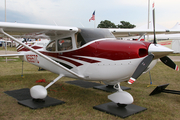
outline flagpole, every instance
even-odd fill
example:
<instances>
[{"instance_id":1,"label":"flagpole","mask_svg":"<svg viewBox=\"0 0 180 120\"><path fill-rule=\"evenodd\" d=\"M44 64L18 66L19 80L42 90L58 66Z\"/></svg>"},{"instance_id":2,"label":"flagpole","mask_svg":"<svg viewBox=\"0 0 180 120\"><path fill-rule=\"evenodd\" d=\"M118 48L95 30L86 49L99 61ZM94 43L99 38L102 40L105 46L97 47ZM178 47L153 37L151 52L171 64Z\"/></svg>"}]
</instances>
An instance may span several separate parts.
<instances>
[{"instance_id":1,"label":"flagpole","mask_svg":"<svg viewBox=\"0 0 180 120\"><path fill-rule=\"evenodd\" d=\"M148 0L148 25L147 23L148 26L147 26L149 30L149 25L150 20L149 15L150 17L150 0ZM149 41L149 34L147 34L147 41Z\"/></svg>"},{"instance_id":2,"label":"flagpole","mask_svg":"<svg viewBox=\"0 0 180 120\"><path fill-rule=\"evenodd\" d=\"M5 46L5 54L7 54L7 39L6 37ZM6 21L6 0L5 1L5 23ZM6 64L7 62L7 56L6 58Z\"/></svg>"},{"instance_id":3,"label":"flagpole","mask_svg":"<svg viewBox=\"0 0 180 120\"><path fill-rule=\"evenodd\" d=\"M95 13L95 9L94 11L94 29L96 24Z\"/></svg>"},{"instance_id":4,"label":"flagpole","mask_svg":"<svg viewBox=\"0 0 180 120\"><path fill-rule=\"evenodd\" d=\"M96 28L96 24L94 19L94 28Z\"/></svg>"}]
</instances>

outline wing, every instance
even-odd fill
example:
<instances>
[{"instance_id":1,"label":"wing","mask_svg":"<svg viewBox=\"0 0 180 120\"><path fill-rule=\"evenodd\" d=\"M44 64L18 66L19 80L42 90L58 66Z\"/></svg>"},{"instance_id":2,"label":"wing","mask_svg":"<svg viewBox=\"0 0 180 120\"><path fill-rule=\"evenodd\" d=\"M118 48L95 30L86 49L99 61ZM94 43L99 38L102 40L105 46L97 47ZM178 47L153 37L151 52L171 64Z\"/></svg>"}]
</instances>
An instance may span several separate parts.
<instances>
[{"instance_id":1,"label":"wing","mask_svg":"<svg viewBox=\"0 0 180 120\"><path fill-rule=\"evenodd\" d=\"M0 33L10 38L20 44L24 46L33 52L45 59L68 72L75 76L79 78L84 79L84 76L78 74L70 70L53 60L45 55L44 55L38 51L27 45L23 43L14 37L12 36L15 35L24 35L35 34L39 33L44 34L50 37L50 38L54 38L58 36L63 36L70 35L77 32L78 30L78 28L74 27L65 27L57 26L39 25L28 24L12 23L0 22Z\"/></svg>"},{"instance_id":2,"label":"wing","mask_svg":"<svg viewBox=\"0 0 180 120\"><path fill-rule=\"evenodd\" d=\"M4 22L0 22L0 28L1 28L7 33L16 37L18 36L19 37L36 38L36 37L43 38L50 38L52 39L56 37L57 36L64 36L74 33L72 32L77 32L78 30L78 28L76 27L68 27L58 26L42 25L30 24L14 23Z\"/></svg>"},{"instance_id":3,"label":"wing","mask_svg":"<svg viewBox=\"0 0 180 120\"><path fill-rule=\"evenodd\" d=\"M136 36L140 36L146 34L152 34L155 32L151 29L109 29L111 33L112 32L113 33L115 37L123 37ZM180 29L156 29L156 34L167 34L180 33Z\"/></svg>"}]
</instances>

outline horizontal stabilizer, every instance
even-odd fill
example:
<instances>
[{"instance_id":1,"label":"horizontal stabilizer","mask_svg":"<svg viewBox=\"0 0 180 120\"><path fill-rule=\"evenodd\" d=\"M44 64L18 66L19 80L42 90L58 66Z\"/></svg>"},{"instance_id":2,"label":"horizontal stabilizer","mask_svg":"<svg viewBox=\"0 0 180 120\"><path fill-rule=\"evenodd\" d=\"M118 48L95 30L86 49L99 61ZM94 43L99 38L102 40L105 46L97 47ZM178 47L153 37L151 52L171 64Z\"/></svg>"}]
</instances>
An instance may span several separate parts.
<instances>
[{"instance_id":1,"label":"horizontal stabilizer","mask_svg":"<svg viewBox=\"0 0 180 120\"><path fill-rule=\"evenodd\" d=\"M20 56L24 56L24 54L2 54L4 55L0 55L0 57L13 57Z\"/></svg>"}]
</instances>

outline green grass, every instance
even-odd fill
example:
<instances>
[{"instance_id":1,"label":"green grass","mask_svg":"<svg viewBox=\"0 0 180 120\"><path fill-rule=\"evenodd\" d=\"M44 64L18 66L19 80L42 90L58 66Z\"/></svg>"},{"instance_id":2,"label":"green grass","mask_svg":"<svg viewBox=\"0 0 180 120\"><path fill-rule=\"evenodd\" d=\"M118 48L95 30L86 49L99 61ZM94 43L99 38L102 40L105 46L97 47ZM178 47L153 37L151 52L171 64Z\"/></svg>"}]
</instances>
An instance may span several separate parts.
<instances>
[{"instance_id":1,"label":"green grass","mask_svg":"<svg viewBox=\"0 0 180 120\"><path fill-rule=\"evenodd\" d=\"M174 53L169 55L167 56L180 56L180 54L178 53Z\"/></svg>"},{"instance_id":2,"label":"green grass","mask_svg":"<svg viewBox=\"0 0 180 120\"><path fill-rule=\"evenodd\" d=\"M122 118L107 114L97 110L93 109L93 106L109 102L111 101L106 98L110 93L90 88L87 89L65 83L65 81L73 80L74 79L65 77L58 81L48 89L48 96L67 102L65 104L61 105L54 106L46 108L33 110L33 109L19 105L15 99L5 94L4 91L25 88L30 88L37 84L35 80L44 79L49 82L56 78L57 75L48 71L38 71L38 67L25 62L24 65L24 78L21 77L21 72L22 64L20 60L15 61L17 62L10 61L6 62L0 61L0 117L1 120L11 120L9 119L18 120L30 119L33 120L70 120L120 120ZM148 108L147 110L137 114L131 116L125 119L130 120L138 120L167 119L171 119L176 120L180 119L180 96L178 95L162 93L154 96L148 96L155 87L146 87L149 83L149 74L147 73L139 77L134 84L130 85L125 82L121 83L121 85L132 88L128 91L134 98L133 104ZM162 63L158 62L156 66L151 70L151 75L154 85L160 85L164 84L169 83L168 89L179 90L180 82L179 77L180 73L173 70L167 67ZM46 86L48 83L37 83ZM180 62L176 62L179 66L180 66Z\"/></svg>"},{"instance_id":3,"label":"green grass","mask_svg":"<svg viewBox=\"0 0 180 120\"><path fill-rule=\"evenodd\" d=\"M7 46L7 51L17 51L16 47L11 47ZM1 47L0 46L0 50L5 51L5 48Z\"/></svg>"}]
</instances>

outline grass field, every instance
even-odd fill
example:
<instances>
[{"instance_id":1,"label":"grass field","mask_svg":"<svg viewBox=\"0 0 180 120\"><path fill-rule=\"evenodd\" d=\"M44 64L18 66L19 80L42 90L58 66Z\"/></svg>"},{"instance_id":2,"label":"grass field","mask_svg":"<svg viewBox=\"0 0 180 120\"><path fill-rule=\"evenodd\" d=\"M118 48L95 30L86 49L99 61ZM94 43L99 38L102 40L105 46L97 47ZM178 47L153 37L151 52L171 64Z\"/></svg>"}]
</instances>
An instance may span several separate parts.
<instances>
[{"instance_id":1,"label":"grass field","mask_svg":"<svg viewBox=\"0 0 180 120\"><path fill-rule=\"evenodd\" d=\"M9 47L8 45L7 50L10 51L16 51L16 47ZM5 48L1 47L0 46L0 50L6 51L5 50Z\"/></svg>"},{"instance_id":2,"label":"grass field","mask_svg":"<svg viewBox=\"0 0 180 120\"><path fill-rule=\"evenodd\" d=\"M61 105L54 106L46 108L33 110L33 109L19 105L15 99L5 94L4 91L25 88L30 88L37 84L35 80L44 79L49 82L58 76L48 71L38 71L38 67L25 62L24 65L24 78L21 77L22 69L22 62L16 58L12 58L16 60L5 62L2 57L0 60L0 120L24 120L28 119L35 120L90 120L118 120L122 119L122 118L107 114L94 109L93 110L93 106L109 102L111 101L106 98L110 93L90 88L87 89L65 83L65 81L74 80L66 77L58 81L48 89L48 96L67 102L65 104ZM147 110L137 114L131 116L124 119L131 120L154 120L158 119L179 120L180 118L180 96L178 95L163 93L152 96L148 96L155 87L156 86L147 87L150 81L148 72L139 77L137 81L134 84L130 85L124 82L120 85L132 88L128 91L134 98L134 102L133 104L147 108ZM170 84L167 89L180 90L180 79L179 77L180 73L169 68L159 61L156 66L151 70L151 76L154 85L160 85L168 83ZM37 83L46 86L48 83ZM176 62L178 66L180 66L180 62Z\"/></svg>"}]
</instances>

